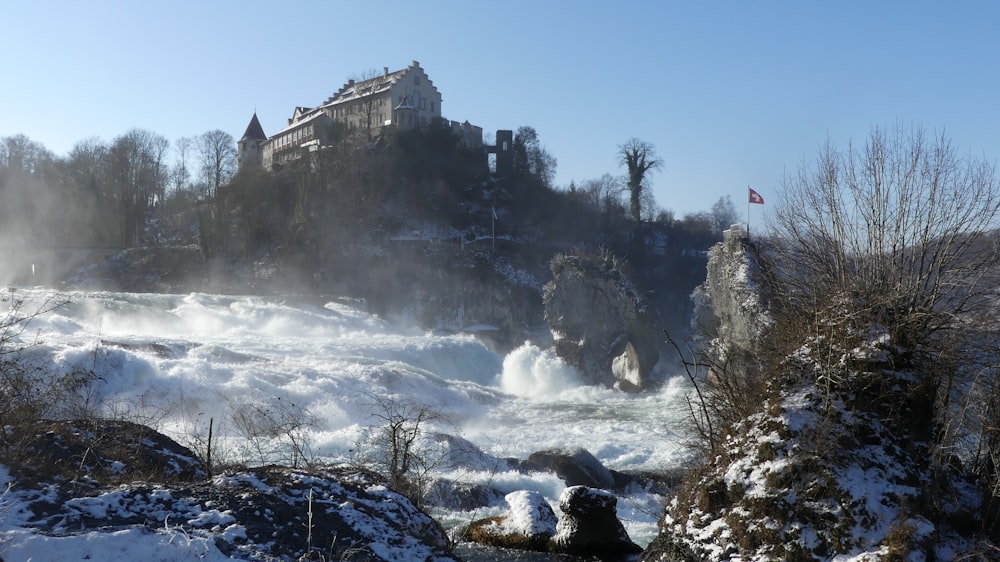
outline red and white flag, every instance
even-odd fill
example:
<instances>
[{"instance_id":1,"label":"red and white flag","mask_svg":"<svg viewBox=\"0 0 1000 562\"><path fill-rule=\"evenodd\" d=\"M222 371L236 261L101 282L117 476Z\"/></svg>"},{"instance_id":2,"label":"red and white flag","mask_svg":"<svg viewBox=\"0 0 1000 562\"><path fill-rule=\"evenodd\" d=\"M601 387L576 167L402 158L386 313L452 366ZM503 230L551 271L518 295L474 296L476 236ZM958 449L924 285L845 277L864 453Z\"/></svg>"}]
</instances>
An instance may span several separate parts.
<instances>
[{"instance_id":1,"label":"red and white flag","mask_svg":"<svg viewBox=\"0 0 1000 562\"><path fill-rule=\"evenodd\" d=\"M749 203L756 204L764 204L764 200L762 196L753 189L748 187L749 191Z\"/></svg>"}]
</instances>

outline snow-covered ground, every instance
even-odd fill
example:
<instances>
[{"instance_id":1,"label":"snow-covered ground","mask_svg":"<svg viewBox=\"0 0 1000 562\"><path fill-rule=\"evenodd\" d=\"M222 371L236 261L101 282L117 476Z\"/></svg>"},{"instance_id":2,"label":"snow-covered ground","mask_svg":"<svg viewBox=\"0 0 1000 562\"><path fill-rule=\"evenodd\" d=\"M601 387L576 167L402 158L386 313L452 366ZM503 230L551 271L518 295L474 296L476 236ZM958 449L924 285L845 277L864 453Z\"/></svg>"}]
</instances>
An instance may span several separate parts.
<instances>
[{"instance_id":1,"label":"snow-covered ground","mask_svg":"<svg viewBox=\"0 0 1000 562\"><path fill-rule=\"evenodd\" d=\"M289 461L291 448L281 439L247 445L247 420L264 418L289 427L302 422L298 435L309 458L343 462L356 461L379 422L375 397L386 397L431 407L447 416L435 429L467 439L486 454L449 469L452 479L489 484L504 493L520 490L537 490L555 506L564 485L553 475L501 471L486 459L526 456L546 448L584 447L609 468L621 471L663 471L680 465L685 457L676 426L684 413L685 386L680 378L671 379L660 392L638 395L580 385L578 375L548 352L527 342L504 358L492 352L470 335L440 335L389 323L353 306L318 299L109 293L55 293L40 289L19 292L27 312L46 299L67 300L65 305L32 321L21 340L36 344L26 355L40 362L53 361L61 372L88 372L96 376L87 398L133 421L144 423L189 446L203 440L212 421L217 457L252 464ZM187 559L195 552L211 561L221 557L194 538L168 533L139 537L126 533L54 539L21 536L22 553L39 561L67 551L88 553L91 559ZM654 537L664 498L638 490L618 501L619 514L633 541L643 546ZM435 513L447 527L503 511L503 502L487 511ZM0 515L1 524L8 532L17 521Z\"/></svg>"}]
</instances>

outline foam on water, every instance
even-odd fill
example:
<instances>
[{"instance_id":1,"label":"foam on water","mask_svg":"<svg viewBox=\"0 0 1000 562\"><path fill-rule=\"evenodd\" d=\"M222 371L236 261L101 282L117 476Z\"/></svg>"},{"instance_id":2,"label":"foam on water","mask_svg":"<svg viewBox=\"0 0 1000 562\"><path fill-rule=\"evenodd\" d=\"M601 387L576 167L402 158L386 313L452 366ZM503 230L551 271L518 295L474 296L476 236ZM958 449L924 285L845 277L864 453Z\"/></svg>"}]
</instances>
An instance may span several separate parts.
<instances>
[{"instance_id":1,"label":"foam on water","mask_svg":"<svg viewBox=\"0 0 1000 562\"><path fill-rule=\"evenodd\" d=\"M500 378L500 386L506 392L524 398L542 400L555 397L570 389L578 387L582 384L580 374L571 366L567 364L550 350L543 350L527 341L504 357L502 372Z\"/></svg>"},{"instance_id":2,"label":"foam on water","mask_svg":"<svg viewBox=\"0 0 1000 562\"><path fill-rule=\"evenodd\" d=\"M21 338L44 343L31 352L54 361L62 372L91 372L96 376L91 398L134 413L183 443L206 428L210 418L222 443L238 441L234 412L258 409L274 413L291 407L309 414L306 436L313 454L334 461L351 460L358 445L378 420L373 417L373 396L392 397L440 409L451 421L437 429L466 438L491 458L524 457L543 448L584 447L611 469L655 471L674 467L684 459L676 429L687 387L678 376L657 392L634 395L583 385L579 373L550 352L528 342L501 358L470 335L440 335L393 324L354 307L334 302L317 304L256 297L106 293L55 293L29 289L23 311L48 298L70 300L64 307L34 320ZM502 490L532 489L557 499L563 484L552 475L493 471L471 463L462 478L487 479ZM655 516L640 516L644 503L658 499L645 497L618 504L628 514L626 525L632 533L655 535Z\"/></svg>"}]
</instances>

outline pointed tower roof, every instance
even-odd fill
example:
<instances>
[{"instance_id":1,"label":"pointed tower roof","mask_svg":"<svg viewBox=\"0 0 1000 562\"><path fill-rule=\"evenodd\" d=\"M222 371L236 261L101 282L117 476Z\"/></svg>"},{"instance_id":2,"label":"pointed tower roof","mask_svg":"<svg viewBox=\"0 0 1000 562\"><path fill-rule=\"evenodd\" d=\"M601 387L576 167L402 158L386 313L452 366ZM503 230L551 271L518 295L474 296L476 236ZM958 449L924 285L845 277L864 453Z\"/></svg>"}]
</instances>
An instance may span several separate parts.
<instances>
[{"instance_id":1,"label":"pointed tower roof","mask_svg":"<svg viewBox=\"0 0 1000 562\"><path fill-rule=\"evenodd\" d=\"M267 137L264 133L261 125L258 119L256 112L254 112L251 120L241 140L267 140Z\"/></svg>"}]
</instances>

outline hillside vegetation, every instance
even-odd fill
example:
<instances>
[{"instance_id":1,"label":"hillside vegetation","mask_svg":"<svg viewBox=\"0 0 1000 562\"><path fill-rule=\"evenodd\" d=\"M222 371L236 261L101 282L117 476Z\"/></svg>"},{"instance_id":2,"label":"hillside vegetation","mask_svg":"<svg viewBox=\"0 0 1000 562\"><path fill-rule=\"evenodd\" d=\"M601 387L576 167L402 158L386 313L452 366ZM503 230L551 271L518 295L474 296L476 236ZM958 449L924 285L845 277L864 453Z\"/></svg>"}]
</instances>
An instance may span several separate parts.
<instances>
[{"instance_id":1,"label":"hillside vegetation","mask_svg":"<svg viewBox=\"0 0 1000 562\"><path fill-rule=\"evenodd\" d=\"M666 511L661 537L645 557L649 560L873 560L996 559L1000 540L997 413L1000 396L997 373L996 293L998 270L996 223L1000 209L1000 191L991 165L958 156L944 137L928 139L920 130L874 130L864 147L843 152L826 145L816 166L788 180L772 238L750 242L737 238L715 248L703 299L715 317L701 316L705 330L701 359L708 368L692 411L703 441L705 462Z\"/></svg>"},{"instance_id":2,"label":"hillside vegetation","mask_svg":"<svg viewBox=\"0 0 1000 562\"><path fill-rule=\"evenodd\" d=\"M236 173L232 138L218 130L171 143L154 132L134 129L108 142L93 138L79 143L62 158L22 135L0 138L0 194L7 203L2 212L4 235L12 242L0 271L16 284L51 285L67 280L51 268L35 269L41 251L52 253L61 248L127 249L110 261L89 267L69 279L72 287L133 291L333 294L363 299L375 313L404 315L426 327L452 329L478 324L498 326L510 343L542 325L541 289L550 276L549 261L556 255L609 253L621 260L637 288L649 297L670 329L685 329L690 311L689 293L704 277L704 253L736 215L731 201L723 198L712 210L675 219L669 211L659 210L642 181L606 175L559 188L551 184L556 163L532 127L520 127L514 136L512 172L500 177L490 171L485 148L465 145L442 120L417 129L384 129L375 134L332 126L328 145L269 170L247 168ZM637 144L652 154L652 147L634 139L620 150ZM53 254L60 270L73 269Z\"/></svg>"}]
</instances>

